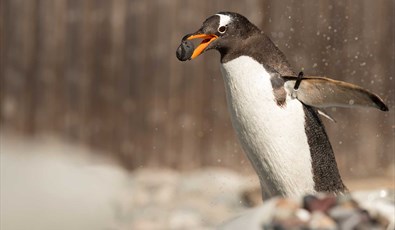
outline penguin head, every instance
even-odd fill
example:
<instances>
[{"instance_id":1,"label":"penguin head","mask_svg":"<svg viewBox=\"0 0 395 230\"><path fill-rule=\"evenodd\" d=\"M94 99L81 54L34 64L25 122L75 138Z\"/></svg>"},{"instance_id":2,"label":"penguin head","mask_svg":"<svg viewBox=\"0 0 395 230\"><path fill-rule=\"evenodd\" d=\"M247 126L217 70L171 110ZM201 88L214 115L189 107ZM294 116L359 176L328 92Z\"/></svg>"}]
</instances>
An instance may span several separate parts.
<instances>
[{"instance_id":1,"label":"penguin head","mask_svg":"<svg viewBox=\"0 0 395 230\"><path fill-rule=\"evenodd\" d=\"M246 39L254 33L258 33L261 31L246 18L238 13L228 12L220 12L206 19L200 29L194 33L188 34L183 37L182 42L177 52L177 56L182 61L194 59L195 58L207 50L216 49L223 55L230 51L236 45ZM195 48L191 42L196 39L202 39L201 43Z\"/></svg>"}]
</instances>

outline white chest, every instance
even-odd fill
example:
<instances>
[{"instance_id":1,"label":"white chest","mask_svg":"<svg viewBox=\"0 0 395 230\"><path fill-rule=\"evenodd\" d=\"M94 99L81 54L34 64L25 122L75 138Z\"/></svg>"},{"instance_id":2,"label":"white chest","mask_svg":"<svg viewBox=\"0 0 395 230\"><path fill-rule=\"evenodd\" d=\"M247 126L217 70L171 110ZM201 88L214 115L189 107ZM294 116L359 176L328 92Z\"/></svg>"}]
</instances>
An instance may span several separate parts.
<instances>
[{"instance_id":1,"label":"white chest","mask_svg":"<svg viewBox=\"0 0 395 230\"><path fill-rule=\"evenodd\" d=\"M250 57L242 56L238 58L223 64L221 68L225 83L228 104L230 111L233 125L245 152L252 163L259 176L262 187L266 196L279 195L291 196L303 194L309 192L314 192L314 183L313 178L310 152L305 131L305 118L302 103L287 96L286 105L280 108L276 103L269 75L266 71L263 66Z\"/></svg>"}]
</instances>

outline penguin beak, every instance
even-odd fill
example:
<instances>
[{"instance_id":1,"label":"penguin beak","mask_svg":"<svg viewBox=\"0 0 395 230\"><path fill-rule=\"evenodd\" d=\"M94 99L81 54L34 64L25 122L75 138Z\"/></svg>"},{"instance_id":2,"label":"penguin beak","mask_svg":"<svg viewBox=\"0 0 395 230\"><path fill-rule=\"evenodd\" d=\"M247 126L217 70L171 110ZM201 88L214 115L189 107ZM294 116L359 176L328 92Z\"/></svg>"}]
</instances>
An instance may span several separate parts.
<instances>
[{"instance_id":1,"label":"penguin beak","mask_svg":"<svg viewBox=\"0 0 395 230\"><path fill-rule=\"evenodd\" d=\"M198 39L203 39L202 41L194 50L190 59L194 59L195 58L205 51L209 44L218 38L218 36L214 34L192 34L185 39L189 40Z\"/></svg>"}]
</instances>

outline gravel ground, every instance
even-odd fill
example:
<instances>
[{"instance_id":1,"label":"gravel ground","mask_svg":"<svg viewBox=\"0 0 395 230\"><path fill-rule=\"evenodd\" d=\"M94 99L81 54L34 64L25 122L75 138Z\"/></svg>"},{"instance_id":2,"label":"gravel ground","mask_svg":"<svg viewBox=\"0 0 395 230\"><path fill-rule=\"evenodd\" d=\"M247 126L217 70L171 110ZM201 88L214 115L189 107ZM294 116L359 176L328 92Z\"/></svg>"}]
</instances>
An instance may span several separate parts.
<instances>
[{"instance_id":1,"label":"gravel ground","mask_svg":"<svg viewBox=\"0 0 395 230\"><path fill-rule=\"evenodd\" d=\"M249 176L241 175L233 171L221 168L209 168L183 173L167 169L150 169L144 168L131 172L127 172L107 159L94 157L92 153L83 148L69 145L54 139L44 138L29 140L6 136L1 136L0 175L0 229L5 230L32 229L121 229L149 230L154 229L213 229L223 222L248 210L247 203L256 204L260 203L260 193L257 189L258 181L255 175ZM370 180L375 187L394 187L393 181L381 178ZM365 186L372 189L368 180L362 180L347 184L352 188Z\"/></svg>"},{"instance_id":2,"label":"gravel ground","mask_svg":"<svg viewBox=\"0 0 395 230\"><path fill-rule=\"evenodd\" d=\"M33 140L6 137L2 134L1 138L0 161L1 165L0 214L2 230L33 229L144 229L210 229L233 216L238 214L247 209L246 205L241 201L241 193L246 190L257 185L257 181L254 176L242 176L233 171L221 168L210 168L189 172L182 173L167 169L141 169L131 172L126 171L106 159L94 157L87 149L71 146L53 139L46 138Z\"/></svg>"}]
</instances>

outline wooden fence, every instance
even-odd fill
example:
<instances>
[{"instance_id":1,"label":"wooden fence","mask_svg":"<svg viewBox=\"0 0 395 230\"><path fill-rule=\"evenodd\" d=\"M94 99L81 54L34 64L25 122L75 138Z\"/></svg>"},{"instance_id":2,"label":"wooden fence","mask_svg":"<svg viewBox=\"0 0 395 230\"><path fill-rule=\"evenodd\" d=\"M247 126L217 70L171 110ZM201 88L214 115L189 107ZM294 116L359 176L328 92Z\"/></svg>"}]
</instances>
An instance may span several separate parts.
<instances>
[{"instance_id":1,"label":"wooden fence","mask_svg":"<svg viewBox=\"0 0 395 230\"><path fill-rule=\"evenodd\" d=\"M232 129L225 100L223 81L219 71L218 54L210 52L192 62L182 63L175 58L175 51L182 36L197 29L206 17L222 10L236 11L245 15L265 31L286 54L296 70L302 69L308 74L325 75L361 85L379 94L390 106L390 112L384 113L370 109L333 109L328 111L339 121L335 123L326 123L343 175L361 176L385 173L394 161L394 18L394 1L382 0L323 1L293 0L282 1L268 0L229 1L137 0L1 0L0 5L1 17L1 68L0 72L1 88L1 128L28 135L45 133L59 136L114 155L128 168L147 166L163 166L185 169L207 166L226 166L250 171L250 165L244 157Z\"/></svg>"}]
</instances>

